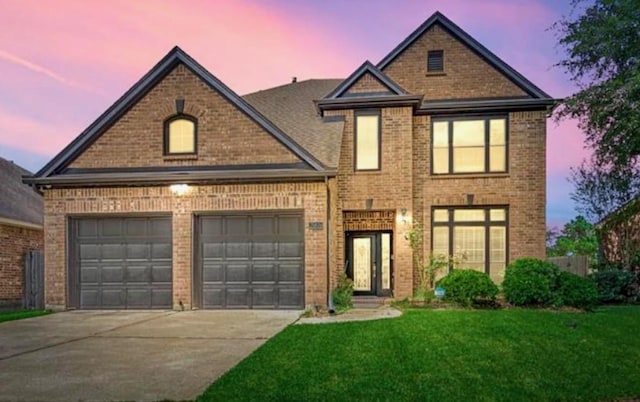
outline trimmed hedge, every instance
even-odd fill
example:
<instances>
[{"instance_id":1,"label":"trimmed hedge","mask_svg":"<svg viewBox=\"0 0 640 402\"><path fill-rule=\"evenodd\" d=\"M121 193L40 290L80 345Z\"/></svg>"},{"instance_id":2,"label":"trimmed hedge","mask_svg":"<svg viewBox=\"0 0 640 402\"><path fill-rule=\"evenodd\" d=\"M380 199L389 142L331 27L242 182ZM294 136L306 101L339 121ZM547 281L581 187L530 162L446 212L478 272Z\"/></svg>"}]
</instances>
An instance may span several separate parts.
<instances>
[{"instance_id":1,"label":"trimmed hedge","mask_svg":"<svg viewBox=\"0 0 640 402\"><path fill-rule=\"evenodd\" d=\"M604 303L616 303L633 302L637 301L639 297L638 293L639 281L638 275L632 272L615 269L609 269L596 272L590 275L597 287L599 294L599 300Z\"/></svg>"},{"instance_id":2,"label":"trimmed hedge","mask_svg":"<svg viewBox=\"0 0 640 402\"><path fill-rule=\"evenodd\" d=\"M553 304L555 297L554 290L559 272L558 267L554 264L534 258L521 258L514 261L507 267L504 280L502 286L505 298L509 303L519 306L534 305L549 305Z\"/></svg>"},{"instance_id":3,"label":"trimmed hedge","mask_svg":"<svg viewBox=\"0 0 640 402\"><path fill-rule=\"evenodd\" d=\"M572 273L561 271L558 276L556 285L557 289L557 297L555 301L556 305L565 305L587 310L590 310L597 305L599 298L599 294L596 285L591 279L582 277Z\"/></svg>"},{"instance_id":4,"label":"trimmed hedge","mask_svg":"<svg viewBox=\"0 0 640 402\"><path fill-rule=\"evenodd\" d=\"M437 282L437 286L444 288L446 292L445 298L469 307L474 303L476 303L481 300L488 300L493 301L498 294L499 290L487 274L478 271L466 269L456 269Z\"/></svg>"},{"instance_id":5,"label":"trimmed hedge","mask_svg":"<svg viewBox=\"0 0 640 402\"><path fill-rule=\"evenodd\" d=\"M599 296L596 284L589 278L581 277L572 273L560 271L556 265L542 260L530 258L517 259L507 267L504 280L502 285L505 298L509 303L518 306L551 306L560 307L564 305L589 310L597 304Z\"/></svg>"}]
</instances>

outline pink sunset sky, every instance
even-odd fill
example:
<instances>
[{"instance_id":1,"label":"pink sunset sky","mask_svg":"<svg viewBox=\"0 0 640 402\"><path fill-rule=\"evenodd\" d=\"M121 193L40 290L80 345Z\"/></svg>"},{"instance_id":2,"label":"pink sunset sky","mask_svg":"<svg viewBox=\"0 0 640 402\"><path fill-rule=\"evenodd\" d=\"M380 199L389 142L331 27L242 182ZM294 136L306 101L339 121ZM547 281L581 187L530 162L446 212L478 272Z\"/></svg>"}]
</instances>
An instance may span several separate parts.
<instances>
[{"instance_id":1,"label":"pink sunset sky","mask_svg":"<svg viewBox=\"0 0 640 402\"><path fill-rule=\"evenodd\" d=\"M563 57L550 26L561 17L571 12L569 1L543 0L396 0L302 1L284 0L174 1L0 0L0 155L35 173L91 123L174 46L178 45L240 95L287 83L295 76L300 80L311 78L344 78L366 60L376 63L434 12L440 11L505 61L552 96L560 98L570 95L575 89L562 70L553 66ZM578 164L588 154L583 148L584 136L571 120L557 125L551 118L547 125L547 222L549 226L562 225L576 215L570 195L573 186L567 181L570 167Z\"/></svg>"}]
</instances>

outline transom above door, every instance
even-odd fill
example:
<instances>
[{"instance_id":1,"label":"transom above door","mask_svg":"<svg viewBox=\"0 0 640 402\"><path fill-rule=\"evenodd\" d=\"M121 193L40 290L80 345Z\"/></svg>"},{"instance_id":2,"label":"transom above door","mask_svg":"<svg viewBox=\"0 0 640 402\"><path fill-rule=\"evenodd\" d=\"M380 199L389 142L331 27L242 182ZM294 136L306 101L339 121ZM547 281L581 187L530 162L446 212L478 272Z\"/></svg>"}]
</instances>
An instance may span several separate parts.
<instances>
[{"instance_id":1,"label":"transom above door","mask_svg":"<svg viewBox=\"0 0 640 402\"><path fill-rule=\"evenodd\" d=\"M393 286L392 251L391 232L348 232L345 234L346 246L345 264L347 276L354 281L354 294L359 295L391 296Z\"/></svg>"}]
</instances>

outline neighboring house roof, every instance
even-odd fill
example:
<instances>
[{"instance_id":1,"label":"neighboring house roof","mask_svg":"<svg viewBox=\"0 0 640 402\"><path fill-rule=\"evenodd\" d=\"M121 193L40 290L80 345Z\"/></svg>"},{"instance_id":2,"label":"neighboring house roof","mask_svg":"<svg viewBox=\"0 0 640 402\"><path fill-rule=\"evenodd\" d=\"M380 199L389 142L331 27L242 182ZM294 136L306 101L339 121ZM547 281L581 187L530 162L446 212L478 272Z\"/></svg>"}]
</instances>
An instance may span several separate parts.
<instances>
[{"instance_id":1,"label":"neighboring house roof","mask_svg":"<svg viewBox=\"0 0 640 402\"><path fill-rule=\"evenodd\" d=\"M0 191L0 222L6 222L18 224L23 224L40 226L43 224L44 198L28 185L22 183L22 177L31 173L12 162L0 157L0 182L2 187Z\"/></svg>"},{"instance_id":2,"label":"neighboring house roof","mask_svg":"<svg viewBox=\"0 0 640 402\"><path fill-rule=\"evenodd\" d=\"M640 207L640 195L637 195L628 201L608 214L599 221L594 225L597 228L603 228L607 223L611 221L615 218L623 214L637 214Z\"/></svg>"},{"instance_id":3,"label":"neighboring house roof","mask_svg":"<svg viewBox=\"0 0 640 402\"><path fill-rule=\"evenodd\" d=\"M321 162L234 92L180 48L176 46L169 53L83 132L57 155L34 176L39 177L45 177L60 173L81 153L85 150L103 133L150 90L179 64L183 63L186 67L213 89L217 91L229 101L284 145L303 161L316 170L320 171L324 170Z\"/></svg>"},{"instance_id":4,"label":"neighboring house roof","mask_svg":"<svg viewBox=\"0 0 640 402\"><path fill-rule=\"evenodd\" d=\"M318 115L314 102L333 90L343 80L339 79L310 79L244 95L243 98L270 120L284 131L299 144L306 149L325 165L330 168L336 168L338 164L344 121L324 119Z\"/></svg>"},{"instance_id":5,"label":"neighboring house roof","mask_svg":"<svg viewBox=\"0 0 640 402\"><path fill-rule=\"evenodd\" d=\"M459 27L440 12L436 12L430 17L394 49L377 64L377 69L384 70L389 64L428 30L433 26L437 24L441 26L462 43L464 44L494 67L531 96L535 98L544 98L551 99L551 97L523 76Z\"/></svg>"}]
</instances>

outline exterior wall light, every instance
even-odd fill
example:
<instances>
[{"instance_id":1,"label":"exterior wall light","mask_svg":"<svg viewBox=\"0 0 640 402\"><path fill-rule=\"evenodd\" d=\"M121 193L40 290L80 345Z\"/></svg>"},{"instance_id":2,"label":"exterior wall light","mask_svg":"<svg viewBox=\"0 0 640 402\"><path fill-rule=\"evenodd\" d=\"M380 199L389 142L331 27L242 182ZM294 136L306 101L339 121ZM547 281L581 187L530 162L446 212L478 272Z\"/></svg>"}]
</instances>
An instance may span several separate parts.
<instances>
[{"instance_id":1,"label":"exterior wall light","mask_svg":"<svg viewBox=\"0 0 640 402\"><path fill-rule=\"evenodd\" d=\"M188 193L190 189L189 185L185 184L173 184L169 186L170 191L174 194L178 196L182 196L187 194Z\"/></svg>"}]
</instances>

